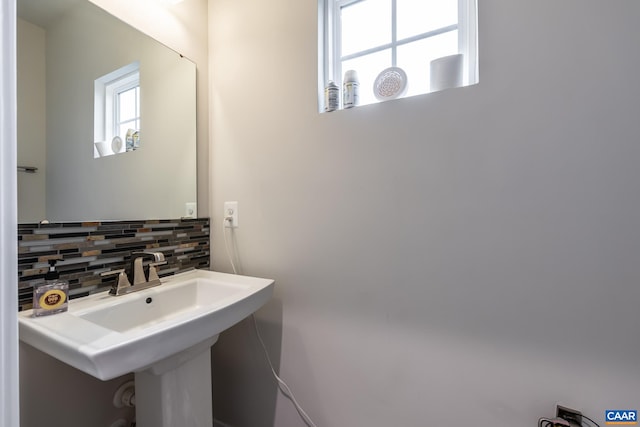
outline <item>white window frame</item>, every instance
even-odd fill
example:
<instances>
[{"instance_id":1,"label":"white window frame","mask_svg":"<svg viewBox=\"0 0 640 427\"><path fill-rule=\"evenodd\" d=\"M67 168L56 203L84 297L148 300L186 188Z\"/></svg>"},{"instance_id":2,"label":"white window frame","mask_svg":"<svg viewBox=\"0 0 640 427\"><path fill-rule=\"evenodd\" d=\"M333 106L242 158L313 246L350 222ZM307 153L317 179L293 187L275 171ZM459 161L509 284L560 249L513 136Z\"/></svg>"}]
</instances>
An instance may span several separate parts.
<instances>
[{"instance_id":1,"label":"white window frame","mask_svg":"<svg viewBox=\"0 0 640 427\"><path fill-rule=\"evenodd\" d=\"M132 89L139 88L140 84L139 77L139 72L134 72L109 85L106 85L107 99L107 105L111 104L112 117L111 122L111 137L115 136L119 134L120 125L126 122L134 122L140 120L140 116L136 115L133 119L122 121L121 116L120 95ZM136 111L139 111L139 98L136 98Z\"/></svg>"},{"instance_id":2,"label":"white window frame","mask_svg":"<svg viewBox=\"0 0 640 427\"><path fill-rule=\"evenodd\" d=\"M347 55L343 57L341 53L341 36L340 9L365 0L318 0L319 32L318 40L321 44L319 48L319 65L318 104L319 111L323 111L323 97L324 85L331 80L341 87L342 83L342 72L341 65L342 61L388 49L392 50L392 66L396 66L397 54L397 48L403 45L450 31L458 30L458 39L459 53L463 53L464 63L463 68L465 72L463 76L463 85L475 84L478 80L478 65L477 61L478 53L477 30L477 0L458 0L458 23L404 39L397 40L396 8L397 0L391 0L392 6L392 39L389 43Z\"/></svg>"},{"instance_id":3,"label":"white window frame","mask_svg":"<svg viewBox=\"0 0 640 427\"><path fill-rule=\"evenodd\" d=\"M109 73L95 80L94 85L94 143L98 144L102 143L106 143L107 150L110 150L112 139L118 134L119 128L119 115L118 94L140 85L140 65L138 61L134 62ZM108 154L115 154L112 151Z\"/></svg>"}]
</instances>

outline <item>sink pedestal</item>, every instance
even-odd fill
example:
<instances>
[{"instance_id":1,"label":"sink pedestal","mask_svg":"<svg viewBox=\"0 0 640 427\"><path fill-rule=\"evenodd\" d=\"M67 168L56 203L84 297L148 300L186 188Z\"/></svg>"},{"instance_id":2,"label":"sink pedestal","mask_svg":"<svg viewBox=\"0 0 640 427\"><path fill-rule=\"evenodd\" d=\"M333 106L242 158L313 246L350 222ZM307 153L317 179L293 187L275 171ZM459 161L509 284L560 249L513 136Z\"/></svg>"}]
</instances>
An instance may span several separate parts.
<instances>
[{"instance_id":1,"label":"sink pedestal","mask_svg":"<svg viewBox=\"0 0 640 427\"><path fill-rule=\"evenodd\" d=\"M136 419L137 427L212 427L213 420L211 370L211 347L218 339L218 335L166 359L160 361L145 369L135 373Z\"/></svg>"}]
</instances>

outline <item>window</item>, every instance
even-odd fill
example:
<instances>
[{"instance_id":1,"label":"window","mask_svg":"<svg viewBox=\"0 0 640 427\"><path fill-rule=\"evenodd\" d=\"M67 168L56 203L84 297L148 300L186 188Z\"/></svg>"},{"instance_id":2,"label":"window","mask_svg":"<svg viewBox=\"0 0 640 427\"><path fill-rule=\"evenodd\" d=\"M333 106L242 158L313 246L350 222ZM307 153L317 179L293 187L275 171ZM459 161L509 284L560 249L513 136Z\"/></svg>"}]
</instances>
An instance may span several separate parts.
<instances>
[{"instance_id":1,"label":"window","mask_svg":"<svg viewBox=\"0 0 640 427\"><path fill-rule=\"evenodd\" d=\"M107 156L137 149L139 145L140 115L140 79L139 62L134 62L95 80L94 107L94 158Z\"/></svg>"},{"instance_id":2,"label":"window","mask_svg":"<svg viewBox=\"0 0 640 427\"><path fill-rule=\"evenodd\" d=\"M132 137L132 135L127 135L128 132L132 134L131 130L138 131L140 127L140 97L139 74L135 79L122 85L117 85L117 87L109 88L112 92L113 106L113 135L120 136L124 142L127 137Z\"/></svg>"},{"instance_id":3,"label":"window","mask_svg":"<svg viewBox=\"0 0 640 427\"><path fill-rule=\"evenodd\" d=\"M321 41L323 45L320 50L320 73L319 92L323 94L325 85L332 79L340 88L345 71L354 69L359 75L360 105L378 102L373 91L373 85L379 73L389 67L400 67L407 75L407 89L405 97L431 92L431 60L462 53L462 65L461 86L477 83L477 49L476 0L319 0ZM324 95L320 99L324 105Z\"/></svg>"}]
</instances>

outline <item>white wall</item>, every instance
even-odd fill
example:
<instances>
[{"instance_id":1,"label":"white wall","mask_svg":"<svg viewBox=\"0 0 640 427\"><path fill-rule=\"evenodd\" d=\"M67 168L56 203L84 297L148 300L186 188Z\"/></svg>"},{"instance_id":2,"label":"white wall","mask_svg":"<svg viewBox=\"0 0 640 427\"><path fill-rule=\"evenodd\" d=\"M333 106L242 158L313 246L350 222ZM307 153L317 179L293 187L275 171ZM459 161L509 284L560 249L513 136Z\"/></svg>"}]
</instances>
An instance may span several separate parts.
<instances>
[{"instance_id":1,"label":"white wall","mask_svg":"<svg viewBox=\"0 0 640 427\"><path fill-rule=\"evenodd\" d=\"M25 166L33 166L38 168L37 173L29 173L19 172L18 177L18 211L20 215L20 222L37 222L45 218L46 194L45 188L46 164L46 95L45 34L44 29L18 18L17 27L17 34L18 86L18 138L19 142L18 165Z\"/></svg>"},{"instance_id":2,"label":"white wall","mask_svg":"<svg viewBox=\"0 0 640 427\"><path fill-rule=\"evenodd\" d=\"M480 85L326 114L316 113L317 39L315 1L210 0L210 15L213 246L222 247L221 214L224 200L238 200L241 220L235 236L245 274L276 278L276 297L259 314L260 325L280 371L318 427L435 425L534 426L540 416L553 415L556 401L577 407L602 424L604 408L636 408L640 375L638 328L640 323L639 248L640 112L638 2L481 0L479 5ZM214 349L215 416L236 427L303 426L290 402L277 393L247 322L223 335ZM214 269L231 270L223 250L213 250Z\"/></svg>"}]
</instances>

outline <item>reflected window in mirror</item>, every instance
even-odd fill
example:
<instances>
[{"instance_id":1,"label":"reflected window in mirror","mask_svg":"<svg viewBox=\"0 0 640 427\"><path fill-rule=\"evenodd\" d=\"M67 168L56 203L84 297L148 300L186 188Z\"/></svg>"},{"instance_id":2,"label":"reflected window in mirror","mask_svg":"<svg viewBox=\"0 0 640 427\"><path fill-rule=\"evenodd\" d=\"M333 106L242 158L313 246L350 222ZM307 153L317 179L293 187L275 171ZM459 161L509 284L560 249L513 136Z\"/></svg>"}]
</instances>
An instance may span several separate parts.
<instances>
[{"instance_id":1,"label":"reflected window in mirror","mask_svg":"<svg viewBox=\"0 0 640 427\"><path fill-rule=\"evenodd\" d=\"M115 124L114 129L115 134L126 141L126 147L127 151L138 148L139 144L134 144L134 135L139 134L140 124L140 94L139 75L135 83L125 88L118 88L114 93L114 120ZM138 138L135 142L139 142Z\"/></svg>"},{"instance_id":2,"label":"reflected window in mirror","mask_svg":"<svg viewBox=\"0 0 640 427\"><path fill-rule=\"evenodd\" d=\"M140 147L140 78L139 63L137 61L126 66L109 73L95 80L94 113L94 159L135 150Z\"/></svg>"}]
</instances>

